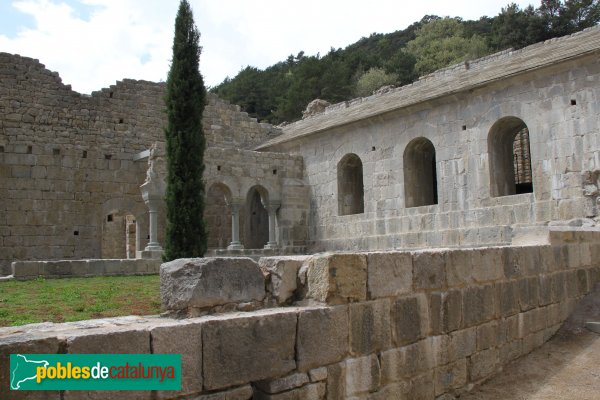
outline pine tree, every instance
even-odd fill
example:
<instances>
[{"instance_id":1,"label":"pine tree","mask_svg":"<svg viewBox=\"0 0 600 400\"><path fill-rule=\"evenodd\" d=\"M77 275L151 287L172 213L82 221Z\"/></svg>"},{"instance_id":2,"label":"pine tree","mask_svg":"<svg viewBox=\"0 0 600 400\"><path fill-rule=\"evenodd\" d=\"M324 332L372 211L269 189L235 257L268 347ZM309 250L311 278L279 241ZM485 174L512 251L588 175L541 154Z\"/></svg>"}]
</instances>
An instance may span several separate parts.
<instances>
[{"instance_id":1,"label":"pine tree","mask_svg":"<svg viewBox=\"0 0 600 400\"><path fill-rule=\"evenodd\" d=\"M168 123L165 130L167 158L167 187L166 192L167 224L165 246L163 258L166 262L177 258L202 257L207 249L207 235L203 218L205 189L202 179L204 168L205 137L202 128L202 115L205 104L206 92L202 76L199 71L199 58L201 50L199 43L200 35L194 23L191 7L187 0L181 0L175 23L175 35L173 45L173 57L167 81L167 91L165 99Z\"/></svg>"}]
</instances>

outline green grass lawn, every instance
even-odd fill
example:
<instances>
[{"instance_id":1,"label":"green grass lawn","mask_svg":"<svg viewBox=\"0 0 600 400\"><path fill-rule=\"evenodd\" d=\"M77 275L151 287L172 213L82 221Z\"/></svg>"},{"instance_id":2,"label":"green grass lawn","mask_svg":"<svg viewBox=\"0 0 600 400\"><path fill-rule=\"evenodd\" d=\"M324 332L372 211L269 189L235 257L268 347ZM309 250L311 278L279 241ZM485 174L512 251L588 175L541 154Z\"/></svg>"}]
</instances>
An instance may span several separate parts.
<instances>
[{"instance_id":1,"label":"green grass lawn","mask_svg":"<svg viewBox=\"0 0 600 400\"><path fill-rule=\"evenodd\" d=\"M50 279L46 280L41 278L31 281L12 281L0 282L0 326L11 326L48 321L61 322L126 315L148 315L160 313L159 275L143 276Z\"/></svg>"}]
</instances>

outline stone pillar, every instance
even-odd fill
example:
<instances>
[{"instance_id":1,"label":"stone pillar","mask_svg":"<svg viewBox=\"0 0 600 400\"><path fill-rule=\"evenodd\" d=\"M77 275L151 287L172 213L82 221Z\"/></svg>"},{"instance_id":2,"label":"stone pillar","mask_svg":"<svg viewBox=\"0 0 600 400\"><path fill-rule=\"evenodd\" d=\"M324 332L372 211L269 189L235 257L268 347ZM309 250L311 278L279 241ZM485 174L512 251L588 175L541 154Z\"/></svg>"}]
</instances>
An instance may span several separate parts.
<instances>
[{"instance_id":1,"label":"stone pillar","mask_svg":"<svg viewBox=\"0 0 600 400\"><path fill-rule=\"evenodd\" d=\"M269 225L269 236L268 243L263 247L266 249L275 249L278 247L276 231L277 223L276 217L276 212L279 208L281 204L275 204L271 203L265 207L268 213Z\"/></svg>"},{"instance_id":2,"label":"stone pillar","mask_svg":"<svg viewBox=\"0 0 600 400\"><path fill-rule=\"evenodd\" d=\"M228 250L241 250L245 248L241 243L239 239L239 218L241 203L239 202L234 202L230 203L232 215L232 240L229 246L228 245Z\"/></svg>"},{"instance_id":3,"label":"stone pillar","mask_svg":"<svg viewBox=\"0 0 600 400\"><path fill-rule=\"evenodd\" d=\"M155 179L151 180L148 180L141 186L142 196L149 210L149 243L141 253L141 258L160 258L163 250L158 240L158 212L163 202L164 186L164 182L159 179Z\"/></svg>"}]
</instances>

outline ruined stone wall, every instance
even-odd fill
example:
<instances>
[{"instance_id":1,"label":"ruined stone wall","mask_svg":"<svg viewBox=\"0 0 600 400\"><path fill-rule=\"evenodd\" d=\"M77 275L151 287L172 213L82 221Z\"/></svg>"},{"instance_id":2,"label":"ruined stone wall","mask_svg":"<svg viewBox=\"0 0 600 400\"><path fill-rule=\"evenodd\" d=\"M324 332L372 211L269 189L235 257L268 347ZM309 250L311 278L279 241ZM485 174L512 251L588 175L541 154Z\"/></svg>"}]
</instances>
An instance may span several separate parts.
<instances>
[{"instance_id":1,"label":"ruined stone wall","mask_svg":"<svg viewBox=\"0 0 600 400\"><path fill-rule=\"evenodd\" d=\"M290 140L261 147L270 151L287 151L303 156L306 168L306 182L311 187L310 236L317 250L345 250L477 245L510 243L515 231L521 226L546 224L552 221L598 216L597 207L587 205L583 189L583 176L596 174L600 166L600 62L596 54L481 85L474 89L458 91L359 121L353 121L353 109L364 113L395 100L409 102L400 95L421 96L419 88L443 91L444 86L455 84L451 77L432 77L392 93L379 95L327 109L323 115L312 117L285 128L283 137L289 135ZM497 122L506 117L523 120L529 130L533 179L533 193L495 197L492 188L500 171L492 164L490 152L500 147L489 143L490 132ZM414 207L406 207L406 183L411 181L404 163L405 151L411 142L419 137L429 140L435 148L437 191L438 203ZM338 162L352 152L362 160L364 191L364 212L352 215L338 215ZM486 75L498 60L492 60L480 68L460 66L460 83ZM596 201L598 191L590 189L590 202ZM337 126L321 129L333 120ZM500 122L496 129L501 133L504 129ZM351 121L344 125L344 118Z\"/></svg>"},{"instance_id":2,"label":"ruined stone wall","mask_svg":"<svg viewBox=\"0 0 600 400\"><path fill-rule=\"evenodd\" d=\"M148 234L148 217L138 187L144 182L147 166L146 159L135 156L149 148L155 142L163 142L165 121L164 102L165 84L126 80L88 96L77 93L63 83L57 73L48 70L36 60L0 52L0 275L10 273L10 261L21 260L99 258L127 257L133 253L136 234L138 238L138 251L146 245ZM209 146L251 147L279 133L275 128L257 122L233 106L209 94L203 122ZM128 235L129 247L123 222L125 218L135 219L138 226L137 233ZM265 163L255 166L249 158L241 169L247 169L250 174L258 174L269 160L257 160ZM275 161L274 167L279 167L285 177L286 167ZM222 159L214 159L215 163L223 163ZM208 172L214 167L207 165Z\"/></svg>"},{"instance_id":3,"label":"ruined stone wall","mask_svg":"<svg viewBox=\"0 0 600 400\"><path fill-rule=\"evenodd\" d=\"M266 258L258 262L265 275L248 259L237 259L246 275L254 273L258 278L238 286L235 275L229 275L226 258L213 274L204 274L201 279L226 279L217 296L207 292L206 298L211 304L222 299L223 311L232 310L231 299L235 298L247 310L250 304L240 295L259 292L265 307L297 301L293 306L242 312L228 312L181 320L151 317L127 317L74 323L33 325L0 329L0 371L8 371L9 353L182 353L182 392L123 392L117 393L45 392L46 399L97 398L173 399L194 394L199 399L296 399L305 400L344 399L436 399L445 394L457 395L501 372L508 363L540 346L554 334L579 301L600 279L600 243L598 231L557 230L552 233L552 245L402 252L327 254L290 258ZM9 374L0 374L0 396L7 395ZM19 392L10 392L11 397L19 398Z\"/></svg>"}]
</instances>

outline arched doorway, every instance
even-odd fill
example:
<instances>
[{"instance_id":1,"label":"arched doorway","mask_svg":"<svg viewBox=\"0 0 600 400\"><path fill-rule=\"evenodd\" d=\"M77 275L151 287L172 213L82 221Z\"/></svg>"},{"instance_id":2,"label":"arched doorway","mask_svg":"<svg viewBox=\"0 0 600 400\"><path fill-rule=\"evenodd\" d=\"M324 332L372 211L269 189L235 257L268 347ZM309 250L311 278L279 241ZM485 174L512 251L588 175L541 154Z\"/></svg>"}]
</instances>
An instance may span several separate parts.
<instances>
[{"instance_id":1,"label":"arched doorway","mask_svg":"<svg viewBox=\"0 0 600 400\"><path fill-rule=\"evenodd\" d=\"M102 228L101 258L106 259L116 259L135 258L137 245L137 221L133 214L129 211L113 210L105 215Z\"/></svg>"},{"instance_id":2,"label":"arched doorway","mask_svg":"<svg viewBox=\"0 0 600 400\"><path fill-rule=\"evenodd\" d=\"M246 221L244 232L244 246L248 249L257 249L262 248L267 244L269 237L269 222L268 213L263 204L268 204L268 192L261 186L254 186L248 192L246 204Z\"/></svg>"}]
</instances>

